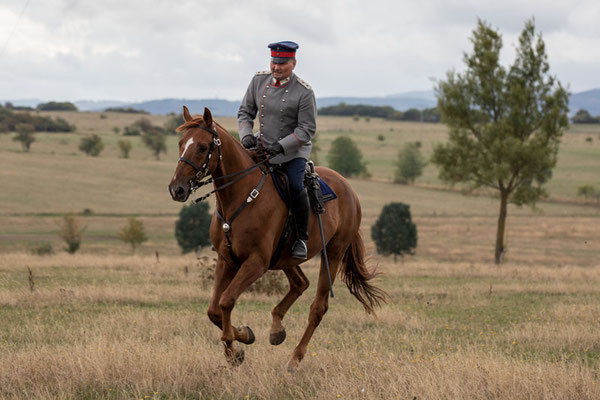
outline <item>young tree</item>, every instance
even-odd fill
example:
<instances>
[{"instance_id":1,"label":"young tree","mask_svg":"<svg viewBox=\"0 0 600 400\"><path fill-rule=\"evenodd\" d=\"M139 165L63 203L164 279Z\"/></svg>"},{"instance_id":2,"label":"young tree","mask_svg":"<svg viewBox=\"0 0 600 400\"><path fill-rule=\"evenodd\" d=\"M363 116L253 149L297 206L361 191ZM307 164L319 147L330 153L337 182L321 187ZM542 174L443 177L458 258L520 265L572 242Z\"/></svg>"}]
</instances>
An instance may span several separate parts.
<instances>
[{"instance_id":1,"label":"young tree","mask_svg":"<svg viewBox=\"0 0 600 400\"><path fill-rule=\"evenodd\" d=\"M81 224L78 218L70 214L63 216L63 222L60 229L58 236L68 245L65 249L68 253L73 254L79 249L82 240L83 232L85 231L86 227Z\"/></svg>"},{"instance_id":2,"label":"young tree","mask_svg":"<svg viewBox=\"0 0 600 400\"><path fill-rule=\"evenodd\" d=\"M142 140L147 147L151 149L157 160L161 159L160 158L160 153L166 153L166 136L161 130L157 128L149 131L142 134Z\"/></svg>"},{"instance_id":3,"label":"young tree","mask_svg":"<svg viewBox=\"0 0 600 400\"><path fill-rule=\"evenodd\" d=\"M119 149L121 158L125 158L125 159L129 158L129 153L132 147L131 142L128 140L119 140L117 144Z\"/></svg>"},{"instance_id":4,"label":"young tree","mask_svg":"<svg viewBox=\"0 0 600 400\"><path fill-rule=\"evenodd\" d=\"M143 222L132 217L133 218L128 218L127 224L121 228L121 230L117 232L117 237L124 242L130 244L132 248L132 252L135 252L136 247L140 245L148 239L144 229Z\"/></svg>"},{"instance_id":5,"label":"young tree","mask_svg":"<svg viewBox=\"0 0 600 400\"><path fill-rule=\"evenodd\" d=\"M550 75L545 46L541 36L536 34L533 20L527 22L520 36L515 60L511 67L507 70L499 64L499 54L502 44L500 34L480 20L471 40L473 44L473 54L465 54L464 59L467 69L463 74L448 72L446 81L441 81L436 89L442 120L450 129L448 143L435 146L432 162L440 168L439 176L444 181L451 183L466 183L470 189L481 188L491 188L499 192L500 202L494 260L500 264L504 251L504 235L508 203L533 205L545 192L543 185L550 179L552 168L556 165L559 143L564 129L568 124L568 93L556 78Z\"/></svg>"},{"instance_id":6,"label":"young tree","mask_svg":"<svg viewBox=\"0 0 600 400\"><path fill-rule=\"evenodd\" d=\"M419 147L417 143L408 143L399 151L397 160L395 164L396 166L396 170L394 180L395 183L414 183L415 179L422 175L423 170L426 165L427 164L422 155Z\"/></svg>"},{"instance_id":7,"label":"young tree","mask_svg":"<svg viewBox=\"0 0 600 400\"><path fill-rule=\"evenodd\" d=\"M210 238L209 230L212 217L209 213L209 208L208 203L203 202L196 204L192 203L188 206L182 207L179 214L179 218L176 222L175 227L175 236L180 247L183 253L187 253L200 247L207 246L211 243Z\"/></svg>"},{"instance_id":8,"label":"young tree","mask_svg":"<svg viewBox=\"0 0 600 400\"><path fill-rule=\"evenodd\" d=\"M103 151L104 145L100 136L96 134L92 134L91 136L83 137L80 142L79 149L85 153L90 156L97 156Z\"/></svg>"},{"instance_id":9,"label":"young tree","mask_svg":"<svg viewBox=\"0 0 600 400\"><path fill-rule=\"evenodd\" d=\"M380 215L371 230L371 235L376 245L376 249L379 254L387 255L394 254L394 262L397 262L397 255L413 254L417 246L417 230L416 226L412 221L410 210L410 206L399 202L393 202L384 206Z\"/></svg>"},{"instance_id":10,"label":"young tree","mask_svg":"<svg viewBox=\"0 0 600 400\"><path fill-rule=\"evenodd\" d=\"M587 184L578 187L578 193L577 191L578 196L583 196L587 203L588 199L592 199L596 198L597 200L600 199L600 191L596 189L594 185Z\"/></svg>"},{"instance_id":11,"label":"young tree","mask_svg":"<svg viewBox=\"0 0 600 400\"><path fill-rule=\"evenodd\" d=\"M35 141L34 133L35 129L32 124L24 123L20 123L15 126L16 134L13 138L13 140L21 142L22 147L24 152L29 152L31 144Z\"/></svg>"},{"instance_id":12,"label":"young tree","mask_svg":"<svg viewBox=\"0 0 600 400\"><path fill-rule=\"evenodd\" d=\"M328 154L329 167L335 170L341 174L348 177L361 174L366 173L366 167L362 161L362 154L357 146L351 138L344 136L340 136L331 143L331 147Z\"/></svg>"},{"instance_id":13,"label":"young tree","mask_svg":"<svg viewBox=\"0 0 600 400\"><path fill-rule=\"evenodd\" d=\"M176 129L185 122L181 113L177 114L174 114L170 115L166 122L164 123L163 128L167 134L175 135L176 133Z\"/></svg>"}]
</instances>

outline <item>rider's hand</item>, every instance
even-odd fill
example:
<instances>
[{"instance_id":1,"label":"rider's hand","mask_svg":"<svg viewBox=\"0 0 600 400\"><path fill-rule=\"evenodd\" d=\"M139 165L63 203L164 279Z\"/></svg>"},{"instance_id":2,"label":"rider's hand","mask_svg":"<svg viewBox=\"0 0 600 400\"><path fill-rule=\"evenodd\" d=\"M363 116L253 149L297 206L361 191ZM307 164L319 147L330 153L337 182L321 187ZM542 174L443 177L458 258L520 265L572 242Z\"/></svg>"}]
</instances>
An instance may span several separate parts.
<instances>
[{"instance_id":1,"label":"rider's hand","mask_svg":"<svg viewBox=\"0 0 600 400\"><path fill-rule=\"evenodd\" d=\"M279 154L284 153L284 150L280 143L279 145L277 142L267 146L265 149L266 153L271 157L274 157Z\"/></svg>"},{"instance_id":2,"label":"rider's hand","mask_svg":"<svg viewBox=\"0 0 600 400\"><path fill-rule=\"evenodd\" d=\"M253 148L257 146L257 141L253 134L252 136L251 134L243 137L241 141L243 146L247 149Z\"/></svg>"}]
</instances>

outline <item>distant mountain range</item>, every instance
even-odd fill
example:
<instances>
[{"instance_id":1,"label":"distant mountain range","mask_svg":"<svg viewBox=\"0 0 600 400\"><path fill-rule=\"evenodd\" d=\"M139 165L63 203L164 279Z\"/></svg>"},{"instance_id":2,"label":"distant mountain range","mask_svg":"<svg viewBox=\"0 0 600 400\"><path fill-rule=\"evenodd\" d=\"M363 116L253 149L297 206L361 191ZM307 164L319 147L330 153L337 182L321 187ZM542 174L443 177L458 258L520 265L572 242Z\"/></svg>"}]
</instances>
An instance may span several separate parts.
<instances>
[{"instance_id":1,"label":"distant mountain range","mask_svg":"<svg viewBox=\"0 0 600 400\"><path fill-rule=\"evenodd\" d=\"M220 99L172 99L161 99L135 103L109 100L101 101L80 100L73 103L82 111L102 111L107 108L116 107L129 107L146 111L153 114L181 113L182 105L186 105L193 112L199 113L207 106L215 116L236 116L240 102ZM325 107L341 103L352 104L360 104L376 106L390 106L399 111L404 111L410 108L416 108L420 109L434 107L436 103L435 93L431 91L413 91L388 96L376 97L325 97L317 98L317 107ZM600 88L576 93L570 95L570 115L574 115L579 109L585 109L593 116L600 116ZM34 107L45 101L37 99L26 99L24 100L1 100L2 104L9 101L15 105Z\"/></svg>"}]
</instances>

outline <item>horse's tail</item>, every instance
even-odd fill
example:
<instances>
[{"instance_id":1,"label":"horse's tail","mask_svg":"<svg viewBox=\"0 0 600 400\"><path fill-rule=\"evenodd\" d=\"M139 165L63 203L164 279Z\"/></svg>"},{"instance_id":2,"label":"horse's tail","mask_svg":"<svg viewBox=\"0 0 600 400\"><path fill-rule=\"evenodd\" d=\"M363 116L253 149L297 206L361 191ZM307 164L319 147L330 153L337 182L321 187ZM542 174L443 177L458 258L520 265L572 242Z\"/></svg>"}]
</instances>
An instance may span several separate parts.
<instances>
[{"instance_id":1,"label":"horse's tail","mask_svg":"<svg viewBox=\"0 0 600 400\"><path fill-rule=\"evenodd\" d=\"M389 296L386 292L370 283L369 281L380 274L375 268L370 272L365 263L365 251L363 241L359 231L358 231L343 257L342 268L342 277L352 295L362 303L367 313L374 313L374 308L380 308L382 303L386 303Z\"/></svg>"}]
</instances>

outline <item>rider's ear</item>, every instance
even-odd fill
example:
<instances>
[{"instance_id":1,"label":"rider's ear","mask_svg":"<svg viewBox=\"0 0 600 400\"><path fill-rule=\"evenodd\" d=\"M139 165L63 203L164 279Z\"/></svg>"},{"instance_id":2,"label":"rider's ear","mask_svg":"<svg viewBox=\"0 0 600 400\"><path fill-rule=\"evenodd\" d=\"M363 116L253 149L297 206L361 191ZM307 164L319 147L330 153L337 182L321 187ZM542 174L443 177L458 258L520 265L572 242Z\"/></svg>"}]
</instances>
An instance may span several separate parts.
<instances>
[{"instance_id":1,"label":"rider's ear","mask_svg":"<svg viewBox=\"0 0 600 400\"><path fill-rule=\"evenodd\" d=\"M211 127L213 124L212 114L211 113L209 109L205 107L203 116L203 120L205 123L207 127Z\"/></svg>"},{"instance_id":2,"label":"rider's ear","mask_svg":"<svg viewBox=\"0 0 600 400\"><path fill-rule=\"evenodd\" d=\"M188 122L192 120L192 117L189 112L188 108L184 105L183 108L183 117L186 122Z\"/></svg>"}]
</instances>

